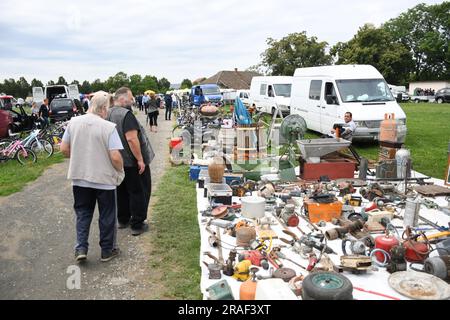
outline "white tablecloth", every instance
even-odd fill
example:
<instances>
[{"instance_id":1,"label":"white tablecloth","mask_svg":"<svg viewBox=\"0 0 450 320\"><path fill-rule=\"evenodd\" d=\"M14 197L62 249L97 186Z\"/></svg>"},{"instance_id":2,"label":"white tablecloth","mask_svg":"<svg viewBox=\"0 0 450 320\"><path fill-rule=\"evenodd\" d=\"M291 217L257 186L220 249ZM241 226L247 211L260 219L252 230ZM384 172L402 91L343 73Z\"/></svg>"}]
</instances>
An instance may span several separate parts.
<instances>
[{"instance_id":1,"label":"white tablecloth","mask_svg":"<svg viewBox=\"0 0 450 320\"><path fill-rule=\"evenodd\" d=\"M201 273L201 290L205 300L208 296L206 288L221 280L209 280L208 268L201 262L204 261L211 263L214 261L208 257L203 255L204 252L211 252L214 256L218 257L218 250L209 245L208 240L210 233L205 230L206 223L209 218L202 217L201 211L208 209L208 199L203 197L205 190L197 188L198 219L201 235L200 259ZM395 298L402 299L409 299L398 293L388 285L388 279L390 275L385 268L378 268L378 271L369 270L367 273L358 275L347 272L343 273L352 283L354 287L372 291ZM442 226L447 226L450 221L450 217L440 211L433 209L428 209L422 205L420 211L420 215ZM235 238L223 233L225 230L220 228L221 236L223 243L223 259L226 260L230 251L236 243ZM340 264L340 254L342 256L341 241L339 238L338 240L328 241L328 245L339 255L333 254L328 255L336 265ZM352 294L355 299L368 300L384 300L389 298L355 289ZM235 299L239 299L239 290L242 283L231 277L222 274L222 279L226 279L232 290ZM283 247L282 252L295 261L306 267L308 265L308 261L302 258L287 247ZM281 260L283 263L283 267L294 269L297 275L302 274L305 276L309 273L287 260ZM282 232L283 228L280 224L271 226L279 237L283 237L289 239L290 237ZM446 206L447 202L444 197L437 197L432 200L441 206ZM310 230L306 222L300 218L300 228L305 231ZM327 223L327 227L319 228L324 231L336 227L332 223ZM393 219L392 224L396 226L402 226L402 221L398 219ZM286 245L278 239L273 239L273 245ZM301 233L296 228L288 228L300 237ZM431 179L436 184L443 185L443 180ZM260 268L259 275L268 275L268 272ZM370 202L363 198L362 208ZM241 198L233 197L233 202L239 203ZM217 231L216 226L211 226L212 231ZM302 199L297 197L296 201L301 203ZM401 235L404 230L398 230ZM432 230L431 234L438 231ZM267 211L265 215L271 215ZM373 234L374 238L379 234ZM431 255L437 255L436 251Z\"/></svg>"}]
</instances>

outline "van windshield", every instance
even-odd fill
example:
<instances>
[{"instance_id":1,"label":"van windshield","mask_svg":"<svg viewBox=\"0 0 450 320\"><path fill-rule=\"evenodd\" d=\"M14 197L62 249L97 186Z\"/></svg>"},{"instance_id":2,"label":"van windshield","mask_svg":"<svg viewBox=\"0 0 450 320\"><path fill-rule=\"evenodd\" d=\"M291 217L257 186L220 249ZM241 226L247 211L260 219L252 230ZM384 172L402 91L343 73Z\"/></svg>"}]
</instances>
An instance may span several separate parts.
<instances>
[{"instance_id":1,"label":"van windshield","mask_svg":"<svg viewBox=\"0 0 450 320\"><path fill-rule=\"evenodd\" d=\"M275 95L278 96L290 97L291 95L291 84L274 84Z\"/></svg>"},{"instance_id":2,"label":"van windshield","mask_svg":"<svg viewBox=\"0 0 450 320\"><path fill-rule=\"evenodd\" d=\"M203 94L206 95L220 95L220 92L219 87L202 87Z\"/></svg>"},{"instance_id":3,"label":"van windshield","mask_svg":"<svg viewBox=\"0 0 450 320\"><path fill-rule=\"evenodd\" d=\"M343 102L366 102L389 101L393 101L394 99L391 93L389 88L384 79L354 79L350 80L337 80L336 82L341 98Z\"/></svg>"}]
</instances>

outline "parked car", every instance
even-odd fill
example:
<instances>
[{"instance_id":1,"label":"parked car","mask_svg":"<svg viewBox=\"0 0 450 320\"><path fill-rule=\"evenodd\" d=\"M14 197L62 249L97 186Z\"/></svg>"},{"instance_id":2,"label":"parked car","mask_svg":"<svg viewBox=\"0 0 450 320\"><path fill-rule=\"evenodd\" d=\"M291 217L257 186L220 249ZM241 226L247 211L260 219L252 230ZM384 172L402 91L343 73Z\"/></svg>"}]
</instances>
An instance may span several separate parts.
<instances>
[{"instance_id":1,"label":"parked car","mask_svg":"<svg viewBox=\"0 0 450 320\"><path fill-rule=\"evenodd\" d=\"M410 101L415 103L430 102L435 102L435 96L418 95L414 95L410 97Z\"/></svg>"},{"instance_id":2,"label":"parked car","mask_svg":"<svg viewBox=\"0 0 450 320\"><path fill-rule=\"evenodd\" d=\"M444 88L439 90L438 90L435 95L435 100L437 103L450 102L450 88Z\"/></svg>"},{"instance_id":3,"label":"parked car","mask_svg":"<svg viewBox=\"0 0 450 320\"><path fill-rule=\"evenodd\" d=\"M73 99L67 98L62 98L60 99L53 99L51 103L50 102L49 114L51 121L55 121L68 120L72 117L78 114L76 105Z\"/></svg>"},{"instance_id":4,"label":"parked car","mask_svg":"<svg viewBox=\"0 0 450 320\"><path fill-rule=\"evenodd\" d=\"M43 88L41 87L32 87L33 99L34 102L41 103L46 97L49 101L50 104L53 99L67 98L68 99L80 99L79 89L77 84L72 84L67 86L65 85L57 85L47 86Z\"/></svg>"},{"instance_id":5,"label":"parked car","mask_svg":"<svg viewBox=\"0 0 450 320\"><path fill-rule=\"evenodd\" d=\"M250 106L251 101L250 100L250 90L237 90L236 92L236 96L239 97L246 108L249 108Z\"/></svg>"},{"instance_id":6,"label":"parked car","mask_svg":"<svg viewBox=\"0 0 450 320\"><path fill-rule=\"evenodd\" d=\"M13 96L9 95L1 94L0 97L0 109L7 110L11 110L14 105L15 100Z\"/></svg>"},{"instance_id":7,"label":"parked car","mask_svg":"<svg viewBox=\"0 0 450 320\"><path fill-rule=\"evenodd\" d=\"M191 92L190 99L191 105L199 106L203 103L210 103L219 106L223 106L223 97L217 84L202 84L200 85L196 85L191 88Z\"/></svg>"},{"instance_id":8,"label":"parked car","mask_svg":"<svg viewBox=\"0 0 450 320\"><path fill-rule=\"evenodd\" d=\"M5 138L9 136L9 131L11 128L13 121L13 119L9 111L0 109L0 138Z\"/></svg>"}]
</instances>

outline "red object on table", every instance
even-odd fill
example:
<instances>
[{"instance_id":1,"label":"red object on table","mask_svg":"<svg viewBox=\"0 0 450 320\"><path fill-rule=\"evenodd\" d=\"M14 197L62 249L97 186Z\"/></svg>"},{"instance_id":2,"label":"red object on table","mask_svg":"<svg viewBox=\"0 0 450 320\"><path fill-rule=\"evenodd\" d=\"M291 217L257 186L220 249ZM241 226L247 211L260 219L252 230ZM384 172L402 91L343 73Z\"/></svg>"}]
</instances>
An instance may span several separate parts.
<instances>
[{"instance_id":1,"label":"red object on table","mask_svg":"<svg viewBox=\"0 0 450 320\"><path fill-rule=\"evenodd\" d=\"M330 160L325 161L327 162L315 163L303 163L302 168L301 178L305 180L319 180L321 176L328 176L332 180L343 178L354 178L355 164L354 162L341 160L335 162Z\"/></svg>"}]
</instances>

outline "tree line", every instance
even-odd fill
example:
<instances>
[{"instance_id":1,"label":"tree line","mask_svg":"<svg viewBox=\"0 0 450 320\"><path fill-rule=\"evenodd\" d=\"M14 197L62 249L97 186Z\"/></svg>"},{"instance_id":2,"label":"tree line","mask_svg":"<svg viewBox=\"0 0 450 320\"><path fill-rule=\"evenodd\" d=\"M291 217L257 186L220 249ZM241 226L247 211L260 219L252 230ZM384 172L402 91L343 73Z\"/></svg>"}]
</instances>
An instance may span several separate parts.
<instances>
[{"instance_id":1,"label":"tree line","mask_svg":"<svg viewBox=\"0 0 450 320\"><path fill-rule=\"evenodd\" d=\"M105 81L97 79L92 82L85 80L80 83L80 81L75 80L70 84L77 84L81 93L89 93L101 90L109 92L113 92L117 89L123 86L130 87L133 93L142 93L147 90L151 90L164 93L169 90L171 83L165 78L158 79L156 76L147 75L143 77L137 73L130 76L123 72L119 72L115 75L110 77ZM44 87L44 82L34 78L29 84L24 77L20 77L18 81L14 79L5 79L0 85L0 92L12 95L15 97L20 97L24 98L32 94L32 87ZM57 81L50 80L45 85L68 85L68 83L64 77L60 76Z\"/></svg>"},{"instance_id":2,"label":"tree line","mask_svg":"<svg viewBox=\"0 0 450 320\"><path fill-rule=\"evenodd\" d=\"M383 24L378 28L371 24L366 24L360 28L353 38L346 42L340 42L330 48L326 41L318 41L317 37L308 37L305 31L290 34L279 40L268 38L267 43L268 47L261 55L262 61L258 64L247 69L269 75L293 75L296 68L336 64L370 64L377 68L383 75L389 83L405 85L411 81L450 80L450 2L446 1L441 4L431 5L420 4L412 8Z\"/></svg>"}]
</instances>

